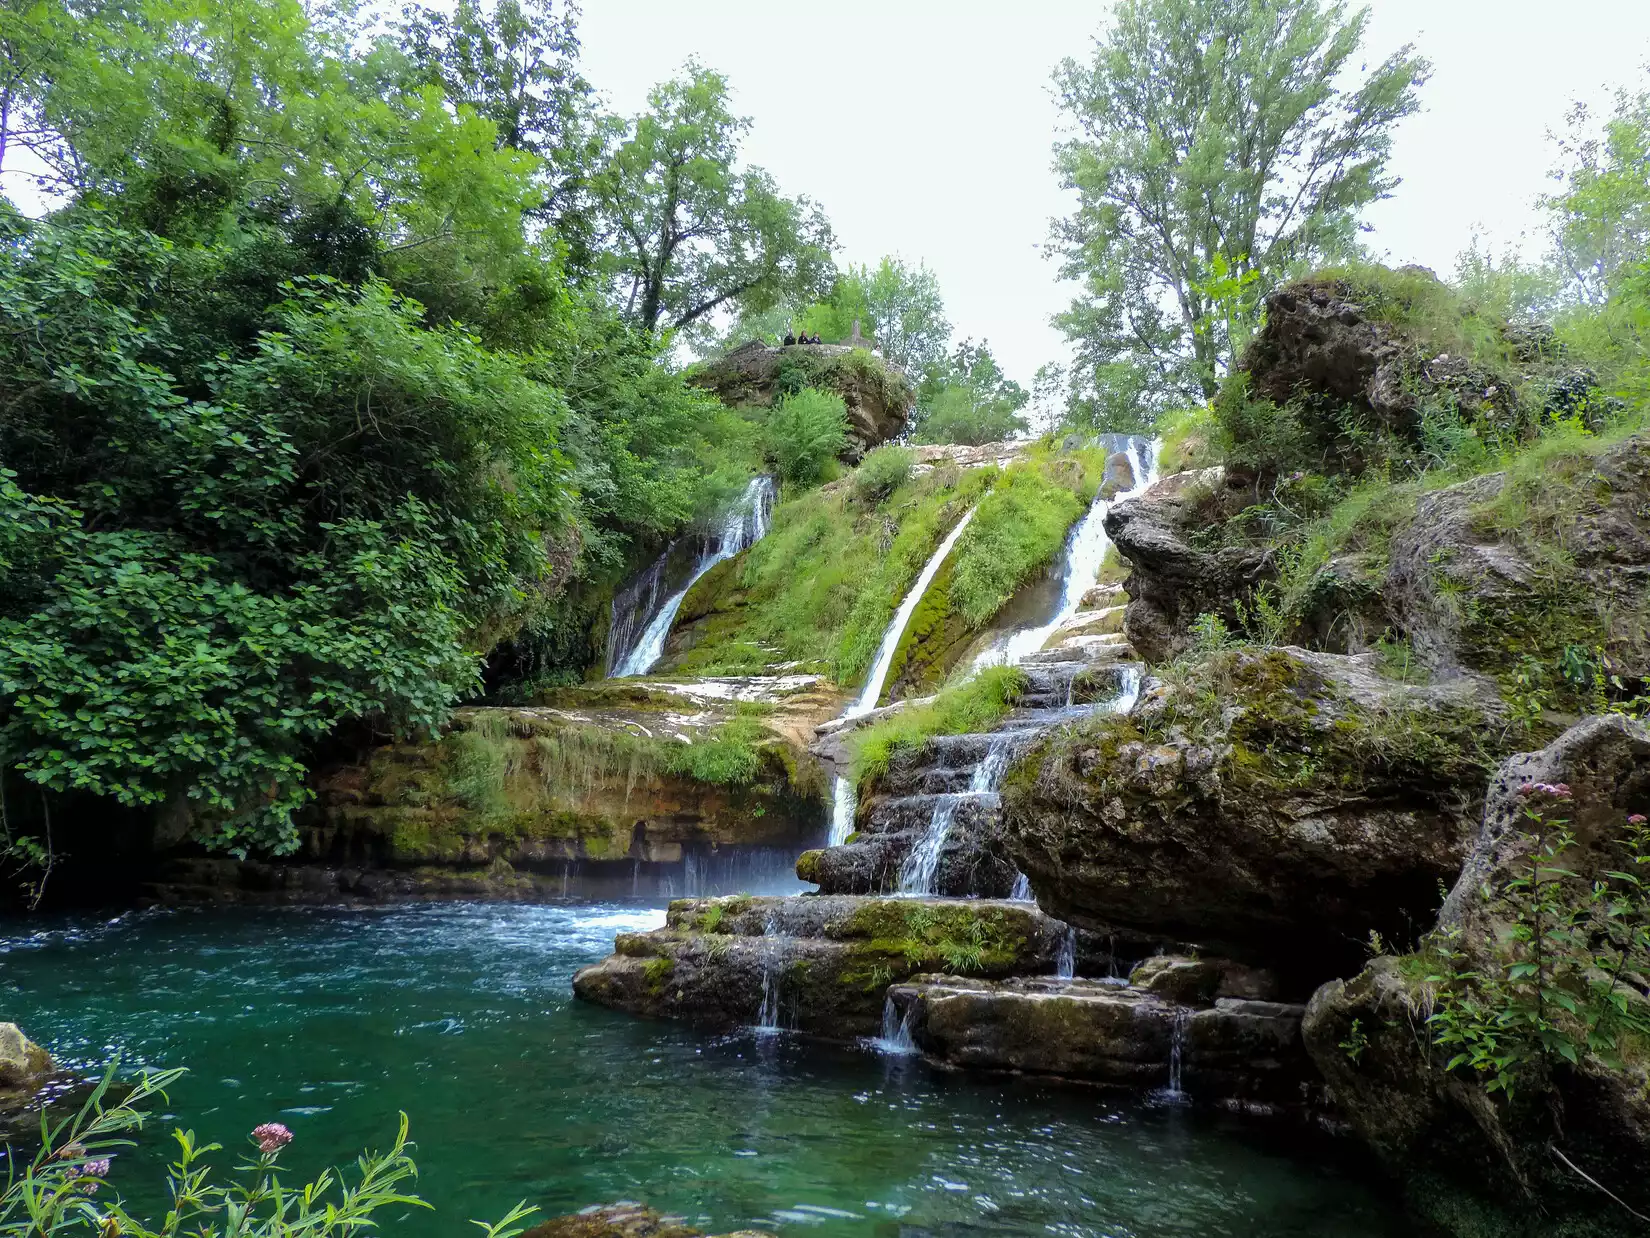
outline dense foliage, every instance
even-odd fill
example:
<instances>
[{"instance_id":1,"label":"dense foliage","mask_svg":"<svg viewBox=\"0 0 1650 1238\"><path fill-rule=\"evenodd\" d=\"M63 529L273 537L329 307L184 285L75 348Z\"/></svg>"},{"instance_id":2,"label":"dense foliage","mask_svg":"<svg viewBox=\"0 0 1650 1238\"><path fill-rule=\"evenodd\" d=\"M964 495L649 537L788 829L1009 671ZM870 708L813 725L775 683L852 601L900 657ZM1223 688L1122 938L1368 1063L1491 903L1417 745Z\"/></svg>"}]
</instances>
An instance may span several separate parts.
<instances>
[{"instance_id":1,"label":"dense foliage","mask_svg":"<svg viewBox=\"0 0 1650 1238\"><path fill-rule=\"evenodd\" d=\"M740 308L830 285L829 232L816 208L781 197L761 172L736 167L740 122L725 111L726 82L698 68L655 93L653 111L626 124L603 114L578 69L574 11L544 2L414 9L376 28L352 9L313 15L292 0L223 5L148 0L122 9L55 0L0 12L5 58L0 165L12 186L31 176L33 220L0 203L0 846L50 863L50 793L93 795L169 815L217 846L289 848L315 745L343 731L413 732L441 726L455 702L511 676L575 677L593 662L591 617L623 574L688 525L710 520L783 436L687 384L671 362L667 324L689 324L705 300ZM631 269L627 237L656 207L695 237L646 255L650 281L613 297ZM692 191L652 201L652 167L693 149ZM813 426L797 467L817 470L830 435Z\"/></svg>"}]
</instances>

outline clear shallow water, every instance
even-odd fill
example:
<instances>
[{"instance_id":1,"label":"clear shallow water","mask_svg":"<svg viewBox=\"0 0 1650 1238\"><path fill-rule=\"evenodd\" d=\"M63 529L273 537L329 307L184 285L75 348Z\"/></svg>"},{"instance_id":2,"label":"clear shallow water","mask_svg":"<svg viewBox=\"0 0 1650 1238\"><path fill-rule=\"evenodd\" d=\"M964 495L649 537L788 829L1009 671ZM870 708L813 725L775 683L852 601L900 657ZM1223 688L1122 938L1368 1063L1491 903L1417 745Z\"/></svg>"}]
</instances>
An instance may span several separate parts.
<instances>
[{"instance_id":1,"label":"clear shallow water","mask_svg":"<svg viewBox=\"0 0 1650 1238\"><path fill-rule=\"evenodd\" d=\"M84 919L0 926L0 1018L17 1021L65 1062L90 1067L119 1052L125 1067L189 1065L193 1073L171 1094L171 1119L145 1133L143 1149L118 1158L111 1181L128 1199L158 1213L159 1170L174 1123L239 1152L252 1125L279 1119L298 1136L282 1158L292 1175L351 1160L358 1149L388 1143L400 1108L411 1114L423 1195L438 1207L385 1226L397 1238L461 1234L469 1217L496 1217L522 1197L554 1214L619 1199L642 1199L719 1233L746 1225L823 1238L969 1231L1130 1238L1169 1236L1387 1238L1408 1232L1364 1185L1278 1146L1278 1132L1104 1094L1019 1080L970 1079L787 1037L711 1037L574 1003L567 984L574 968L608 953L614 932L658 925L663 911L631 906L534 907L448 904L377 910L224 910L134 913L112 922Z\"/></svg>"}]
</instances>

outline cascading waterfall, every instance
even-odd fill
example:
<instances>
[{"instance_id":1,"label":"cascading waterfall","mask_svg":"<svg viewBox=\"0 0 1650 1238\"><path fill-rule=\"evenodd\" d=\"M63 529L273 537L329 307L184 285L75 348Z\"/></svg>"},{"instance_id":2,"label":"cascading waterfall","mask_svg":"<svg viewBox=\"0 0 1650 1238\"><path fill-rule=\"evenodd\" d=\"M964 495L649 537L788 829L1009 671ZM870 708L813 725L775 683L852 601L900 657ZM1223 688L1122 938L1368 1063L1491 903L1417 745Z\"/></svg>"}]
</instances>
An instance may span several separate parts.
<instances>
[{"instance_id":1,"label":"cascading waterfall","mask_svg":"<svg viewBox=\"0 0 1650 1238\"><path fill-rule=\"evenodd\" d=\"M911 617L944 561L978 509L970 508L937 548L902 601L881 640L868 677L859 695L844 711L843 718L860 717L874 709L881 695L902 635ZM837 775L832 784L832 814L828 845L835 846L843 844L852 832L857 805L857 788L852 780Z\"/></svg>"},{"instance_id":2,"label":"cascading waterfall","mask_svg":"<svg viewBox=\"0 0 1650 1238\"><path fill-rule=\"evenodd\" d=\"M1181 1087L1182 1062L1190 1011L1184 1007L1176 1007L1172 1018L1169 1072L1167 1094L1169 1098L1179 1100L1183 1095Z\"/></svg>"},{"instance_id":3,"label":"cascading waterfall","mask_svg":"<svg viewBox=\"0 0 1650 1238\"><path fill-rule=\"evenodd\" d=\"M1035 902L1028 875L1018 871L1009 897L1012 901L1021 902Z\"/></svg>"},{"instance_id":4,"label":"cascading waterfall","mask_svg":"<svg viewBox=\"0 0 1650 1238\"><path fill-rule=\"evenodd\" d=\"M1062 980L1071 980L1075 978L1075 969L1077 938L1075 929L1068 925L1062 935L1056 955L1056 978Z\"/></svg>"},{"instance_id":5,"label":"cascading waterfall","mask_svg":"<svg viewBox=\"0 0 1650 1238\"><path fill-rule=\"evenodd\" d=\"M973 772L968 790L958 795L945 796L936 807L924 837L908 853L901 867L899 893L910 895L931 895L935 893L939 862L959 805L962 801L994 794L1010 759L1010 735L1004 734L994 738L984 758Z\"/></svg>"},{"instance_id":6,"label":"cascading waterfall","mask_svg":"<svg viewBox=\"0 0 1650 1238\"><path fill-rule=\"evenodd\" d=\"M881 1034L869 1042L871 1047L882 1053L895 1056L911 1056L918 1053L911 1030L911 1020L916 1008L915 1002L909 1007L902 1018L891 996L885 998Z\"/></svg>"},{"instance_id":7,"label":"cascading waterfall","mask_svg":"<svg viewBox=\"0 0 1650 1238\"><path fill-rule=\"evenodd\" d=\"M762 996L755 1030L761 1034L774 1034L781 1031L778 987L776 969L778 951L776 942L777 922L771 913L764 923L763 946Z\"/></svg>"},{"instance_id":8,"label":"cascading waterfall","mask_svg":"<svg viewBox=\"0 0 1650 1238\"><path fill-rule=\"evenodd\" d=\"M1139 495L1157 481L1157 443L1151 440L1130 437L1124 450L1130 462L1134 485L1110 499L1096 498L1067 539L1059 605L1047 622L1013 632L1005 640L978 656L974 666L1018 664L1027 656L1040 650L1056 629L1078 611L1085 593L1094 586L1106 553L1111 544L1104 527L1105 516L1116 502Z\"/></svg>"},{"instance_id":9,"label":"cascading waterfall","mask_svg":"<svg viewBox=\"0 0 1650 1238\"><path fill-rule=\"evenodd\" d=\"M843 714L849 718L861 716L875 708L881 695L901 638L911 617L949 553L975 515L977 507L968 511L940 544L905 597L885 632L874 659L872 669L858 698Z\"/></svg>"},{"instance_id":10,"label":"cascading waterfall","mask_svg":"<svg viewBox=\"0 0 1650 1238\"><path fill-rule=\"evenodd\" d=\"M623 613L624 620L621 631L619 600L615 598L613 642L611 646L609 678L644 675L659 661L676 615L694 583L708 571L761 539L767 533L776 492L773 478L764 476L751 479L740 499L725 515L716 543L701 555L684 585L658 605L657 600L668 551L627 596L633 602L640 602L641 588L647 589L647 600L642 611L652 616L633 646L621 653L628 636L633 610L628 607Z\"/></svg>"}]
</instances>

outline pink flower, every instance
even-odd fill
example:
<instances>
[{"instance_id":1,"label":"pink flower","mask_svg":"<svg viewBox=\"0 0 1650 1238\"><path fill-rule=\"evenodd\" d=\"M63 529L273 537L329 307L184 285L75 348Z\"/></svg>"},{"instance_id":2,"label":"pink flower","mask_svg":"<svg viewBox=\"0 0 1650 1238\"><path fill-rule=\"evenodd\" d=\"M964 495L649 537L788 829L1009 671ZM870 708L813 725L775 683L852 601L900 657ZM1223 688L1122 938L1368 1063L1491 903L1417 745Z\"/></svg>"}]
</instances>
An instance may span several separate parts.
<instances>
[{"instance_id":1,"label":"pink flower","mask_svg":"<svg viewBox=\"0 0 1650 1238\"><path fill-rule=\"evenodd\" d=\"M1528 797L1540 794L1558 798L1569 798L1572 793L1571 788L1565 783L1554 784L1543 782L1527 783L1520 787L1518 793L1522 797Z\"/></svg>"},{"instance_id":2,"label":"pink flower","mask_svg":"<svg viewBox=\"0 0 1650 1238\"><path fill-rule=\"evenodd\" d=\"M80 1167L82 1174L99 1178L107 1176L111 1168L111 1163L110 1159L105 1158L86 1162Z\"/></svg>"},{"instance_id":3,"label":"pink flower","mask_svg":"<svg viewBox=\"0 0 1650 1238\"><path fill-rule=\"evenodd\" d=\"M1638 825L1642 825L1646 823L1647 819L1645 815L1636 813L1631 815L1627 818L1628 824Z\"/></svg>"},{"instance_id":4,"label":"pink flower","mask_svg":"<svg viewBox=\"0 0 1650 1238\"><path fill-rule=\"evenodd\" d=\"M251 1135L264 1155L273 1155L293 1140L293 1133L281 1123L264 1123L253 1129Z\"/></svg>"}]
</instances>

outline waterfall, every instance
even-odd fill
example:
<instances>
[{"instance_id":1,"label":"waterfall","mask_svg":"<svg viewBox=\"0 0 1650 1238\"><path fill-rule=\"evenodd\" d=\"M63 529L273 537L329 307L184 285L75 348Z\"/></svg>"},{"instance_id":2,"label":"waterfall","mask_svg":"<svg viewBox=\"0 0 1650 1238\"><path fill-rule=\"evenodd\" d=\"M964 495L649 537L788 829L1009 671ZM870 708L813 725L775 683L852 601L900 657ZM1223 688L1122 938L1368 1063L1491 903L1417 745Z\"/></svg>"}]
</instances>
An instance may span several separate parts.
<instances>
[{"instance_id":1,"label":"waterfall","mask_svg":"<svg viewBox=\"0 0 1650 1238\"><path fill-rule=\"evenodd\" d=\"M897 1056L912 1056L918 1053L911 1030L911 1021L916 1008L914 1001L901 1018L891 996L885 998L881 1035L869 1041L870 1046L882 1053Z\"/></svg>"},{"instance_id":2,"label":"waterfall","mask_svg":"<svg viewBox=\"0 0 1650 1238\"><path fill-rule=\"evenodd\" d=\"M968 511L940 544L901 603L886 631L878 648L873 666L860 695L844 713L844 717L858 717L876 708L901 638L911 616L952 548L972 519L977 508Z\"/></svg>"},{"instance_id":3,"label":"waterfall","mask_svg":"<svg viewBox=\"0 0 1650 1238\"><path fill-rule=\"evenodd\" d=\"M1071 980L1075 978L1076 947L1077 943L1076 930L1068 925L1062 935L1056 956L1056 978L1062 980Z\"/></svg>"},{"instance_id":4,"label":"waterfall","mask_svg":"<svg viewBox=\"0 0 1650 1238\"><path fill-rule=\"evenodd\" d=\"M1116 502L1139 495L1157 481L1156 462L1158 452L1156 441L1130 436L1125 448L1135 484L1108 500L1097 496L1066 542L1059 606L1045 623L1013 632L1005 640L978 656L975 667L1004 664L1013 665L1041 649L1051 635L1078 610L1085 594L1096 584L1102 562L1111 544L1104 528L1104 517Z\"/></svg>"},{"instance_id":5,"label":"waterfall","mask_svg":"<svg viewBox=\"0 0 1650 1238\"><path fill-rule=\"evenodd\" d=\"M621 625L616 597L614 634L609 659L609 677L646 675L661 656L674 619L692 585L709 570L760 540L767 533L776 492L773 478L764 476L751 479L739 501L725 515L715 544L702 553L684 585L658 605L657 597L668 552L657 562L629 596L639 602L642 585L648 590L643 612L653 615L632 648L621 655L622 640L627 640L632 622L628 608Z\"/></svg>"},{"instance_id":6,"label":"waterfall","mask_svg":"<svg viewBox=\"0 0 1650 1238\"><path fill-rule=\"evenodd\" d=\"M853 780L834 774L832 786L832 813L827 845L833 847L844 844L853 831L857 804L857 798Z\"/></svg>"},{"instance_id":7,"label":"waterfall","mask_svg":"<svg viewBox=\"0 0 1650 1238\"><path fill-rule=\"evenodd\" d=\"M1183 1095L1181 1087L1182 1064L1187 1026L1191 1012L1186 1008L1177 1006L1174 1011L1172 1020L1168 1086L1167 1095L1172 1099L1180 1099Z\"/></svg>"},{"instance_id":8,"label":"waterfall","mask_svg":"<svg viewBox=\"0 0 1650 1238\"><path fill-rule=\"evenodd\" d=\"M777 929L777 921L771 912L764 923L763 944L762 996L755 1030L760 1034L768 1035L775 1034L781 1030L779 1005L778 980L775 974L776 955L778 943L773 940Z\"/></svg>"},{"instance_id":9,"label":"waterfall","mask_svg":"<svg viewBox=\"0 0 1650 1238\"><path fill-rule=\"evenodd\" d=\"M899 893L912 895L931 895L935 893L939 862L959 805L966 799L977 799L994 793L1010 759L1010 741L1007 735L994 736L986 755L973 772L967 792L943 797L936 806L926 833L907 855L901 866Z\"/></svg>"},{"instance_id":10,"label":"waterfall","mask_svg":"<svg viewBox=\"0 0 1650 1238\"><path fill-rule=\"evenodd\" d=\"M1022 902L1035 902L1028 876L1022 872L1017 872L1015 881L1009 897L1011 901Z\"/></svg>"}]
</instances>

